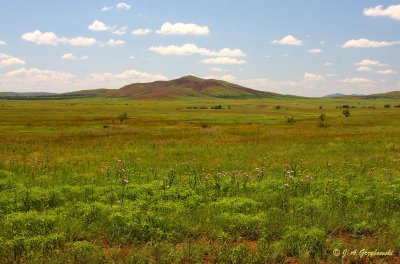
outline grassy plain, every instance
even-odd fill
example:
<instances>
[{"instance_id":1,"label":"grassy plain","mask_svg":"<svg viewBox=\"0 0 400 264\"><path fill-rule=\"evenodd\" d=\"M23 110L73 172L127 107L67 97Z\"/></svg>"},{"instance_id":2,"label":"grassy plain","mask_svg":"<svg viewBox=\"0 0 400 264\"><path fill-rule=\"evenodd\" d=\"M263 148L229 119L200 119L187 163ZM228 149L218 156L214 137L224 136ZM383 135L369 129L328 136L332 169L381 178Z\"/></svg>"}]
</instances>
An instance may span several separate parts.
<instances>
[{"instance_id":1,"label":"grassy plain","mask_svg":"<svg viewBox=\"0 0 400 264\"><path fill-rule=\"evenodd\" d=\"M353 261L374 263L397 262L400 247L400 109L392 106L400 104L399 100L381 99L309 99L205 100L139 101L120 99L93 99L46 101L0 100L0 263L9 263L285 263L341 263L344 250L358 250L356 255L344 257ZM392 256L368 256L359 254L362 249L380 252L392 251ZM346 118L337 106L350 105L350 117ZM115 117L126 111L129 118L121 124ZM319 118L322 113L326 115L323 127ZM216 105L222 105L224 109L209 109ZM289 116L294 116L294 122L288 123Z\"/></svg>"}]
</instances>

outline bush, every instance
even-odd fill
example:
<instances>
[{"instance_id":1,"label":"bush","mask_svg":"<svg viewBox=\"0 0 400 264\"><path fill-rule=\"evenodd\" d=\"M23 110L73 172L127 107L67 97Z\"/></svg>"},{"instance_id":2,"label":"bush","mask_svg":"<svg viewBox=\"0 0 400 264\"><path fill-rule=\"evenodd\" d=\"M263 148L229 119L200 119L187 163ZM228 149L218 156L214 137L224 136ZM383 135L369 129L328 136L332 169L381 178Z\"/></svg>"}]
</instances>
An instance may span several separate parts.
<instances>
[{"instance_id":1,"label":"bush","mask_svg":"<svg viewBox=\"0 0 400 264\"><path fill-rule=\"evenodd\" d=\"M290 227L285 233L283 237L283 241L285 248L290 254L298 259L305 262L311 260L315 262L319 262L324 255L325 243L328 236L325 231L314 227L310 228Z\"/></svg>"},{"instance_id":2,"label":"bush","mask_svg":"<svg viewBox=\"0 0 400 264\"><path fill-rule=\"evenodd\" d=\"M123 121L127 119L128 119L128 115L127 112L125 112L119 115L118 115L117 119L120 121L121 125Z\"/></svg>"},{"instance_id":3,"label":"bush","mask_svg":"<svg viewBox=\"0 0 400 264\"><path fill-rule=\"evenodd\" d=\"M347 109L346 109L342 111L342 113L346 118L350 116L350 111Z\"/></svg>"},{"instance_id":4,"label":"bush","mask_svg":"<svg viewBox=\"0 0 400 264\"><path fill-rule=\"evenodd\" d=\"M384 107L386 108L390 108L391 107L390 104L385 104Z\"/></svg>"},{"instance_id":5,"label":"bush","mask_svg":"<svg viewBox=\"0 0 400 264\"><path fill-rule=\"evenodd\" d=\"M289 116L288 118L287 116L287 123L291 124L295 122L295 120L293 116Z\"/></svg>"}]
</instances>

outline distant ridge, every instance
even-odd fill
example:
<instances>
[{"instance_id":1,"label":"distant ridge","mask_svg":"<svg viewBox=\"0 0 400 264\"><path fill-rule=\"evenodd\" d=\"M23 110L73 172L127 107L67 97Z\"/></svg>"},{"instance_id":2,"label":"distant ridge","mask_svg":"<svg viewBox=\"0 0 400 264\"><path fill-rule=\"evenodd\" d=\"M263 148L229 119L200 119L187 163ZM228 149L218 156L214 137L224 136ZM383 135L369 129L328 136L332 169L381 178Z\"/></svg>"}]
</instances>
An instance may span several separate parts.
<instances>
[{"instance_id":1,"label":"distant ridge","mask_svg":"<svg viewBox=\"0 0 400 264\"><path fill-rule=\"evenodd\" d=\"M339 93L332 94L324 96L324 98L353 98L372 99L386 98L391 99L400 99L400 91L392 91L390 92L382 93L367 95L363 95L357 94L347 95Z\"/></svg>"},{"instance_id":2,"label":"distant ridge","mask_svg":"<svg viewBox=\"0 0 400 264\"><path fill-rule=\"evenodd\" d=\"M248 88L235 84L220 80L210 79L204 79L189 75L184 77L168 81L157 81L149 83L136 83L125 86L119 89L106 89L84 90L65 94L68 95L80 95L106 97L123 97L135 99L149 99L172 98L186 98L190 97L203 98L256 98L269 97L284 96L279 94L270 92L260 91Z\"/></svg>"},{"instance_id":3,"label":"distant ridge","mask_svg":"<svg viewBox=\"0 0 400 264\"><path fill-rule=\"evenodd\" d=\"M25 92L21 93L15 92L0 92L0 97L34 97L47 96L56 95L55 93L37 92Z\"/></svg>"}]
</instances>

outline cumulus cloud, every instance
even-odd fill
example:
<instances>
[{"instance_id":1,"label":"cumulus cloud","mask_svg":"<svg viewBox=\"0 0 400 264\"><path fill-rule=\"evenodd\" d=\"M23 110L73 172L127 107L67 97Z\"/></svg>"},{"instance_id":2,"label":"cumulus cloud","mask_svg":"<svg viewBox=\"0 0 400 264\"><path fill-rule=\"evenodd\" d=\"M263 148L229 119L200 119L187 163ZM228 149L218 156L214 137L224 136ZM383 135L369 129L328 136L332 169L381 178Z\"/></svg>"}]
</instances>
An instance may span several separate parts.
<instances>
[{"instance_id":1,"label":"cumulus cloud","mask_svg":"<svg viewBox=\"0 0 400 264\"><path fill-rule=\"evenodd\" d=\"M113 7L114 6L105 6L101 8L101 11L104 12L110 11Z\"/></svg>"},{"instance_id":2,"label":"cumulus cloud","mask_svg":"<svg viewBox=\"0 0 400 264\"><path fill-rule=\"evenodd\" d=\"M219 57L215 58L210 58L201 60L201 62L202 62L206 64L235 64L237 65L244 64L248 63L244 60L238 59L237 58L223 57Z\"/></svg>"},{"instance_id":3,"label":"cumulus cloud","mask_svg":"<svg viewBox=\"0 0 400 264\"><path fill-rule=\"evenodd\" d=\"M0 40L0 45L5 45L8 44L4 41Z\"/></svg>"},{"instance_id":4,"label":"cumulus cloud","mask_svg":"<svg viewBox=\"0 0 400 264\"><path fill-rule=\"evenodd\" d=\"M59 43L60 39L52 32L46 32L42 33L41 31L37 30L33 31L35 32L31 32L23 34L21 38L26 41L35 43L39 45L45 44L46 45L51 45L55 46Z\"/></svg>"},{"instance_id":5,"label":"cumulus cloud","mask_svg":"<svg viewBox=\"0 0 400 264\"><path fill-rule=\"evenodd\" d=\"M312 48L314 49L310 49L308 52L313 54L317 54L322 52L322 49L316 48Z\"/></svg>"},{"instance_id":6,"label":"cumulus cloud","mask_svg":"<svg viewBox=\"0 0 400 264\"><path fill-rule=\"evenodd\" d=\"M364 15L373 17L382 16L388 17L396 20L400 20L400 5L392 5L386 8L386 9L381 5L380 5L373 7L364 9Z\"/></svg>"},{"instance_id":7,"label":"cumulus cloud","mask_svg":"<svg viewBox=\"0 0 400 264\"><path fill-rule=\"evenodd\" d=\"M72 74L66 73L50 70L34 68L22 68L17 70L8 72L4 76L7 78L11 78L20 77L22 78L27 77L38 80L44 81L51 78L54 79L62 80L66 80L70 79L74 77Z\"/></svg>"},{"instance_id":8,"label":"cumulus cloud","mask_svg":"<svg viewBox=\"0 0 400 264\"><path fill-rule=\"evenodd\" d=\"M396 74L397 72L390 69L385 69L387 70L378 70L377 73L383 75L387 75Z\"/></svg>"},{"instance_id":9,"label":"cumulus cloud","mask_svg":"<svg viewBox=\"0 0 400 264\"><path fill-rule=\"evenodd\" d=\"M56 46L59 44L65 44L75 46L85 46L89 47L97 43L96 39L92 38L81 37L69 38L62 37L62 38L57 37L56 33L50 32L46 32L42 33L41 31L37 30L36 31L23 34L21 38L26 41L35 43L38 45L51 45Z\"/></svg>"},{"instance_id":10,"label":"cumulus cloud","mask_svg":"<svg viewBox=\"0 0 400 264\"><path fill-rule=\"evenodd\" d=\"M346 78L340 81L347 84L370 84L374 82L370 79L363 78L359 77L355 77L351 78Z\"/></svg>"},{"instance_id":11,"label":"cumulus cloud","mask_svg":"<svg viewBox=\"0 0 400 264\"><path fill-rule=\"evenodd\" d=\"M62 60L87 60L89 57L85 55L86 56L76 57L74 54L70 53L65 53L67 54L63 54L61 57Z\"/></svg>"},{"instance_id":12,"label":"cumulus cloud","mask_svg":"<svg viewBox=\"0 0 400 264\"><path fill-rule=\"evenodd\" d=\"M127 70L120 73L112 73L108 72L104 73L97 73L91 74L87 76L86 81L88 85L95 86L105 86L103 85L118 87L131 83L143 83L155 81L166 80L168 78L161 74L144 72L138 71L133 69L131 70Z\"/></svg>"},{"instance_id":13,"label":"cumulus cloud","mask_svg":"<svg viewBox=\"0 0 400 264\"><path fill-rule=\"evenodd\" d=\"M125 27L122 27L116 30L112 31L112 34L119 35L125 35L127 31L128 27L127 26L123 26Z\"/></svg>"},{"instance_id":14,"label":"cumulus cloud","mask_svg":"<svg viewBox=\"0 0 400 264\"><path fill-rule=\"evenodd\" d=\"M69 73L62 72L45 69L33 68L23 68L16 70L5 73L0 80L0 87L5 87L10 90L27 91L40 91L59 92L64 91L71 88L72 82L75 76Z\"/></svg>"},{"instance_id":15,"label":"cumulus cloud","mask_svg":"<svg viewBox=\"0 0 400 264\"><path fill-rule=\"evenodd\" d=\"M131 32L133 36L134 35L146 35L152 32L152 30L151 29L143 28L139 28L141 29L136 29Z\"/></svg>"},{"instance_id":16,"label":"cumulus cloud","mask_svg":"<svg viewBox=\"0 0 400 264\"><path fill-rule=\"evenodd\" d=\"M361 66L359 67L355 70L362 72L369 72L373 71L373 69L367 66Z\"/></svg>"},{"instance_id":17,"label":"cumulus cloud","mask_svg":"<svg viewBox=\"0 0 400 264\"><path fill-rule=\"evenodd\" d=\"M84 46L88 47L92 46L97 43L96 39L92 38L80 37L74 37L76 38L67 39L66 42L67 43L70 45L75 46Z\"/></svg>"},{"instance_id":18,"label":"cumulus cloud","mask_svg":"<svg viewBox=\"0 0 400 264\"><path fill-rule=\"evenodd\" d=\"M14 65L21 65L25 64L25 61L21 59L6 54L0 53L0 68L7 66Z\"/></svg>"},{"instance_id":19,"label":"cumulus cloud","mask_svg":"<svg viewBox=\"0 0 400 264\"><path fill-rule=\"evenodd\" d=\"M204 77L204 79L212 79L221 80L229 82L232 82L236 80L236 77L230 74L226 74L226 75L219 76L215 76L213 75Z\"/></svg>"},{"instance_id":20,"label":"cumulus cloud","mask_svg":"<svg viewBox=\"0 0 400 264\"><path fill-rule=\"evenodd\" d=\"M304 75L304 80L307 81L324 81L326 79L325 76L311 73L305 72Z\"/></svg>"},{"instance_id":21,"label":"cumulus cloud","mask_svg":"<svg viewBox=\"0 0 400 264\"><path fill-rule=\"evenodd\" d=\"M112 47L114 47L124 45L126 44L126 42L122 40L119 40L109 39L107 43L105 44Z\"/></svg>"},{"instance_id":22,"label":"cumulus cloud","mask_svg":"<svg viewBox=\"0 0 400 264\"><path fill-rule=\"evenodd\" d=\"M200 26L196 24L190 23L179 23L173 24L169 22L165 22L161 27L160 29L156 31L157 34L170 35L209 35L210 32L208 26Z\"/></svg>"},{"instance_id":23,"label":"cumulus cloud","mask_svg":"<svg viewBox=\"0 0 400 264\"><path fill-rule=\"evenodd\" d=\"M243 57L247 55L239 49L233 49L225 48L218 51L214 51L204 48L200 48L195 44L185 44L181 46L169 45L171 46L151 46L148 50L164 55L194 55L196 54L206 56L231 57Z\"/></svg>"},{"instance_id":24,"label":"cumulus cloud","mask_svg":"<svg viewBox=\"0 0 400 264\"><path fill-rule=\"evenodd\" d=\"M287 45L298 46L303 45L303 41L291 35L288 35L279 40L275 40L270 43L274 44Z\"/></svg>"},{"instance_id":25,"label":"cumulus cloud","mask_svg":"<svg viewBox=\"0 0 400 264\"><path fill-rule=\"evenodd\" d=\"M363 59L363 60L357 63L356 64L356 65L363 66L379 66L384 67L389 65L385 64L384 64L378 61L371 60L367 59Z\"/></svg>"},{"instance_id":26,"label":"cumulus cloud","mask_svg":"<svg viewBox=\"0 0 400 264\"><path fill-rule=\"evenodd\" d=\"M118 3L116 7L119 9L124 10L129 10L131 9L131 5L127 4L128 3L120 2L122 3Z\"/></svg>"},{"instance_id":27,"label":"cumulus cloud","mask_svg":"<svg viewBox=\"0 0 400 264\"><path fill-rule=\"evenodd\" d=\"M100 21L96 20L92 23L92 24L88 26L88 29L94 31L108 31L111 27Z\"/></svg>"},{"instance_id":28,"label":"cumulus cloud","mask_svg":"<svg viewBox=\"0 0 400 264\"><path fill-rule=\"evenodd\" d=\"M354 39L346 41L341 47L344 48L369 48L386 47L391 46L400 45L400 41L373 41L366 39L363 38L359 39Z\"/></svg>"}]
</instances>

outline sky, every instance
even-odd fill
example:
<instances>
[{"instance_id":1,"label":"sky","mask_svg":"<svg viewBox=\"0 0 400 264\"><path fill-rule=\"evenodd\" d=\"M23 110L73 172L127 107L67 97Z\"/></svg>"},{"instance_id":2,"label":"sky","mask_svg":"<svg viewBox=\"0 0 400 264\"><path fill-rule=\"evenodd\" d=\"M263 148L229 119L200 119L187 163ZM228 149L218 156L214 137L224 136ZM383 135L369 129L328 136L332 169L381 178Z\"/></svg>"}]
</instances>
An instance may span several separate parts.
<instances>
[{"instance_id":1,"label":"sky","mask_svg":"<svg viewBox=\"0 0 400 264\"><path fill-rule=\"evenodd\" d=\"M353 1L343 0L331 1L309 0L305 1L291 0L272 1L266 0L196 0L150 0L132 1L92 0L88 1L76 0L63 1L45 0L36 1L14 0L0 2L0 91L29 92L64 92L85 89L108 88L118 88L131 83L174 79L191 74L203 78L221 79L255 89L280 93L307 96L322 96L333 93L356 94L369 94L400 90L400 1Z\"/></svg>"}]
</instances>

